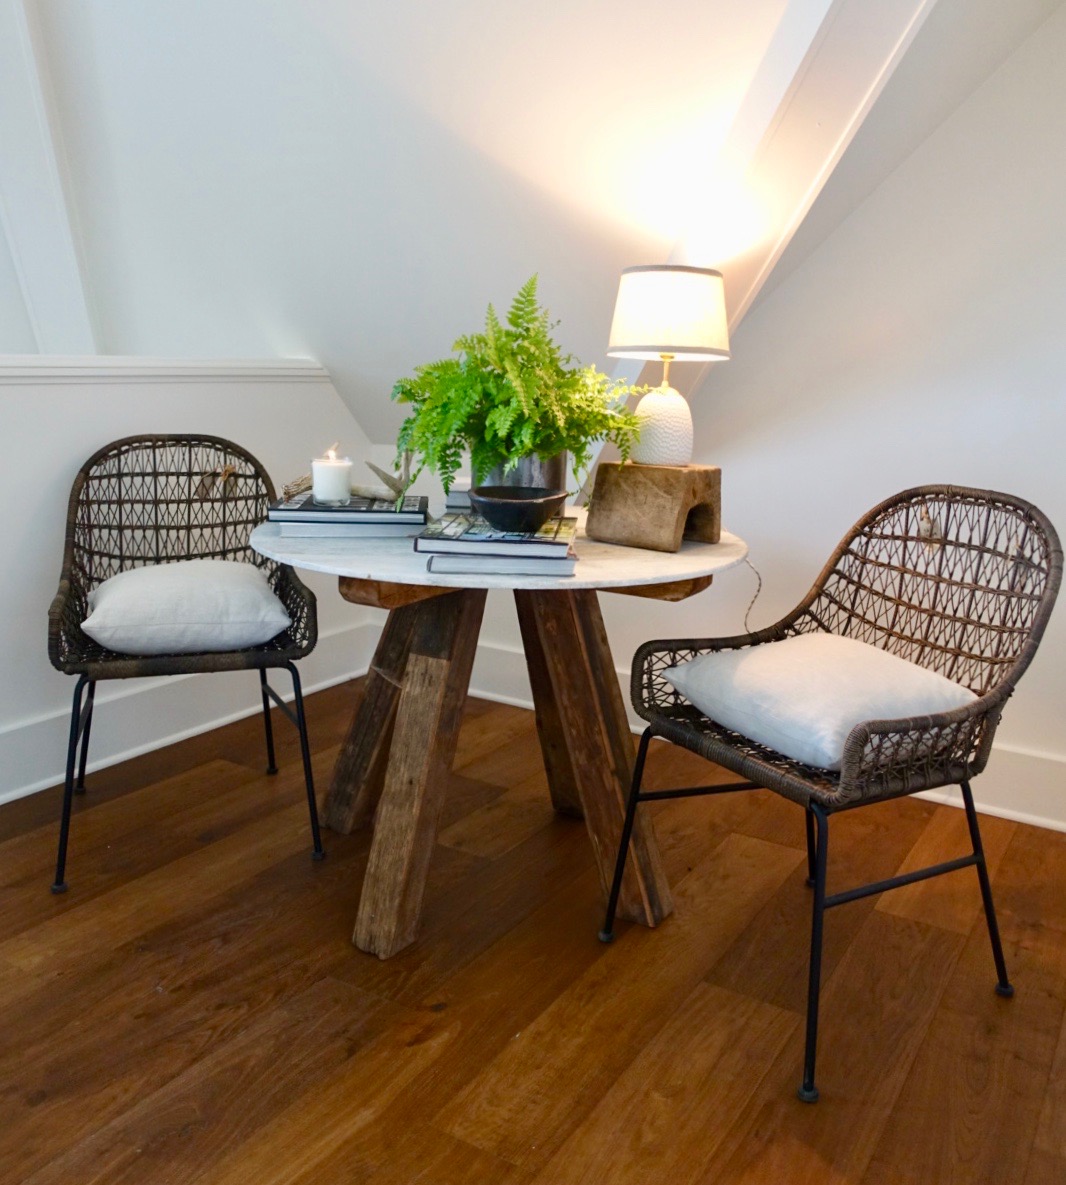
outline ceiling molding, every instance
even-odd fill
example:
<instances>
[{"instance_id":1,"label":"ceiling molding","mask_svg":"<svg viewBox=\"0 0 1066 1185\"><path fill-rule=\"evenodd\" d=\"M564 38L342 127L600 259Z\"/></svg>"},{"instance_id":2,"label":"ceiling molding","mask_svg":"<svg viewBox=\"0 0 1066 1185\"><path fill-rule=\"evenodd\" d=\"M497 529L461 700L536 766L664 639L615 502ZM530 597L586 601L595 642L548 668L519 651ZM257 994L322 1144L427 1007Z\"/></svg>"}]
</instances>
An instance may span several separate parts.
<instances>
[{"instance_id":1,"label":"ceiling molding","mask_svg":"<svg viewBox=\"0 0 1066 1185\"><path fill-rule=\"evenodd\" d=\"M880 0L872 6L868 0L835 0L745 174L745 187L771 209L774 234L737 260L725 271L731 331L739 324L937 0Z\"/></svg>"},{"instance_id":2,"label":"ceiling molding","mask_svg":"<svg viewBox=\"0 0 1066 1185\"><path fill-rule=\"evenodd\" d=\"M182 382L332 382L329 372L317 362L307 359L209 360L160 359L120 356L48 357L0 355L0 385L36 383L98 383L107 384L149 381L155 383Z\"/></svg>"}]
</instances>

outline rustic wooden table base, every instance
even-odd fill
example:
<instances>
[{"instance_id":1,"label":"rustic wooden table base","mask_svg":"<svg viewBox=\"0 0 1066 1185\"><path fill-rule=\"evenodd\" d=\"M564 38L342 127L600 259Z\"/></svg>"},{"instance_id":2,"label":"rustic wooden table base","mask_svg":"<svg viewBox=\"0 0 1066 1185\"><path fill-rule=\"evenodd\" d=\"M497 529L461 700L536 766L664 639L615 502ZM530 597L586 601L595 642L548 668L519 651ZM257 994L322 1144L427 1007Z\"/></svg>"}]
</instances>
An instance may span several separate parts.
<instances>
[{"instance_id":1,"label":"rustic wooden table base","mask_svg":"<svg viewBox=\"0 0 1066 1185\"><path fill-rule=\"evenodd\" d=\"M360 604L390 605L390 613L367 678L364 695L335 768L325 812L327 826L344 834L373 820L374 832L353 939L358 948L386 959L415 941L431 852L453 757L486 597L485 590L458 590L396 585L342 578L341 595ZM537 727L554 807L558 812L585 817L605 895L612 875L631 774L633 743L597 599L594 590L514 592L535 705ZM673 906L647 814L639 814L618 913L652 927L669 914Z\"/></svg>"}]
</instances>

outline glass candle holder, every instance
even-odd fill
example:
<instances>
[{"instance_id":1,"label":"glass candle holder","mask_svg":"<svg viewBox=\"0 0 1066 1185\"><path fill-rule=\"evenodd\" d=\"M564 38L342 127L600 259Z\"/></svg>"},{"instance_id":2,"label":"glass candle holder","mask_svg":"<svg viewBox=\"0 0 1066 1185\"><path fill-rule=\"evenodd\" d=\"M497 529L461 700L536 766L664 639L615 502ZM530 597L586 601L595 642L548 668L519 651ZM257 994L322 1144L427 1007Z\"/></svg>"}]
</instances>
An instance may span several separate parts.
<instances>
[{"instance_id":1,"label":"glass candle holder","mask_svg":"<svg viewBox=\"0 0 1066 1185\"><path fill-rule=\"evenodd\" d=\"M338 458L333 455L312 460L312 497L315 502L327 505L346 505L350 502L352 463L350 458Z\"/></svg>"}]
</instances>

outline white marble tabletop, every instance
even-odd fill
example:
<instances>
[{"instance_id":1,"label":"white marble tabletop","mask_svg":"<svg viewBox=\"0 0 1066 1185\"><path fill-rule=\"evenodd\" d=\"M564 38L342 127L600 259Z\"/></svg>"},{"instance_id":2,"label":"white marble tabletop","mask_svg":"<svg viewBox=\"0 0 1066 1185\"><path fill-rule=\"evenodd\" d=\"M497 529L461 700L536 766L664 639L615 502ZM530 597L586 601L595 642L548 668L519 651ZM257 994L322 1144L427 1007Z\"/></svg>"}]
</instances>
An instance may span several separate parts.
<instances>
[{"instance_id":1,"label":"white marble tabletop","mask_svg":"<svg viewBox=\"0 0 1066 1185\"><path fill-rule=\"evenodd\" d=\"M716 574L742 563L749 549L744 541L724 530L718 544L684 542L677 553L666 553L600 542L583 535L584 511L566 510L580 519L574 549L578 559L573 576L526 576L492 573L482 575L434 573L426 569L427 555L414 551L412 538L309 538L281 536L278 524L265 523L255 529L249 541L258 553L295 567L337 575L384 582L454 588L553 589L601 589L664 583Z\"/></svg>"}]
</instances>

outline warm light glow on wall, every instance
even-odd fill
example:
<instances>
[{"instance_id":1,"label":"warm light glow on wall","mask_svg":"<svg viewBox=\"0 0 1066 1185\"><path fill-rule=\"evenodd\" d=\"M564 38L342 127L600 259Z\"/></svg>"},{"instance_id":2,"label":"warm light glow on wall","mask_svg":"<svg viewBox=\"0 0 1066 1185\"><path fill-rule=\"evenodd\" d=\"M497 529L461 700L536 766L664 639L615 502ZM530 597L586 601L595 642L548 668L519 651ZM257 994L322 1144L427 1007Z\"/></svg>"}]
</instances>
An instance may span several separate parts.
<instances>
[{"instance_id":1,"label":"warm light glow on wall","mask_svg":"<svg viewBox=\"0 0 1066 1185\"><path fill-rule=\"evenodd\" d=\"M448 0L439 20L425 21L423 8L413 12L410 0L394 0L390 5L346 6L339 0L323 0L338 19L347 21L348 53L462 141L590 221L624 227L636 242L660 244L666 255L695 228L730 229L721 246L685 253L720 263L758 237L745 203L716 175L734 120L779 24L788 0L672 0L652 17L645 0L617 0L609 7L581 0L552 13L498 5L498 0ZM674 31L668 48L652 44L660 23ZM398 47L402 47L402 69L396 69Z\"/></svg>"},{"instance_id":2,"label":"warm light glow on wall","mask_svg":"<svg viewBox=\"0 0 1066 1185\"><path fill-rule=\"evenodd\" d=\"M693 189L690 193L674 258L697 261L710 260L721 266L754 248L767 237L773 224L765 205L756 193L742 180L720 175Z\"/></svg>"}]
</instances>

